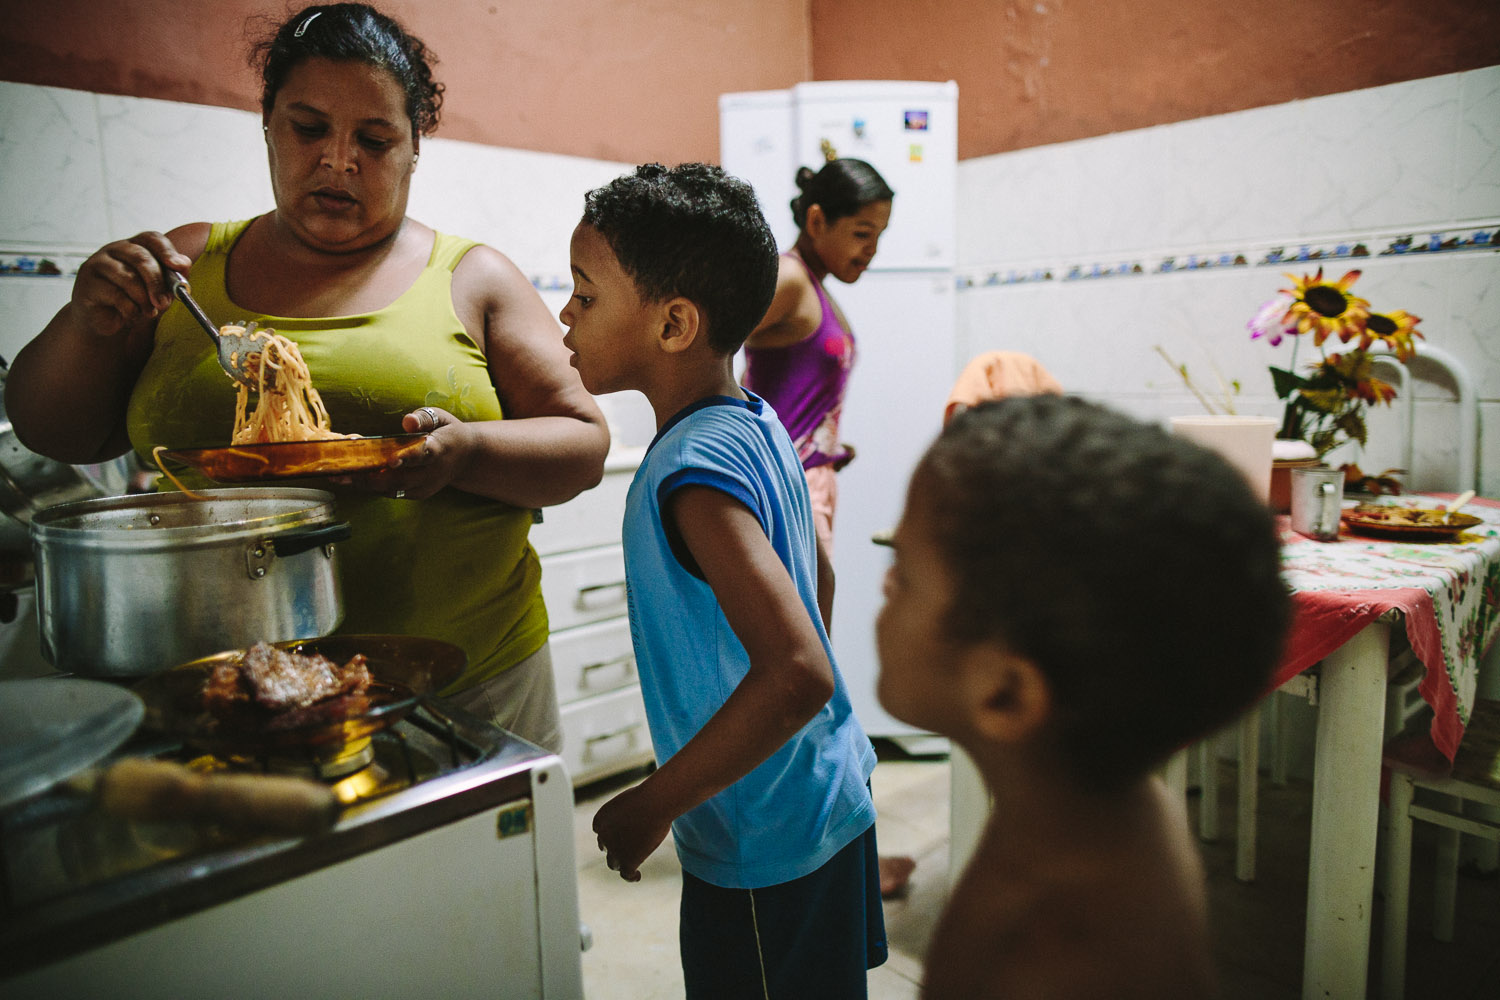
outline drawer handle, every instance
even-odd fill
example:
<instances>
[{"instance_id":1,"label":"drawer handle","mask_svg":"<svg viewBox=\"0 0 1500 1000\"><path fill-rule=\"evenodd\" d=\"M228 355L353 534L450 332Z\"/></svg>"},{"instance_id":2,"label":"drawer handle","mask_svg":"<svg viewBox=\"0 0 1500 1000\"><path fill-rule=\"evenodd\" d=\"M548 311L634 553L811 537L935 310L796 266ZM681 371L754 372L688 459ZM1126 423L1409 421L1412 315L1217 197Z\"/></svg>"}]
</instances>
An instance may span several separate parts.
<instances>
[{"instance_id":1,"label":"drawer handle","mask_svg":"<svg viewBox=\"0 0 1500 1000\"><path fill-rule=\"evenodd\" d=\"M575 604L579 610L595 609L618 603L625 599L626 585L624 580L609 583L597 584L584 587L578 589Z\"/></svg>"},{"instance_id":2,"label":"drawer handle","mask_svg":"<svg viewBox=\"0 0 1500 1000\"><path fill-rule=\"evenodd\" d=\"M642 724L637 722L609 732L586 738L583 756L585 760L591 759L594 755L597 746L602 743L621 738L627 738L631 746L635 744L635 735L642 728Z\"/></svg>"},{"instance_id":3,"label":"drawer handle","mask_svg":"<svg viewBox=\"0 0 1500 1000\"><path fill-rule=\"evenodd\" d=\"M590 674L594 671L614 667L624 667L623 676L627 678L633 673L630 669L634 662L634 654L630 653L615 658L584 665L580 672L580 689L587 689L590 685Z\"/></svg>"}]
</instances>

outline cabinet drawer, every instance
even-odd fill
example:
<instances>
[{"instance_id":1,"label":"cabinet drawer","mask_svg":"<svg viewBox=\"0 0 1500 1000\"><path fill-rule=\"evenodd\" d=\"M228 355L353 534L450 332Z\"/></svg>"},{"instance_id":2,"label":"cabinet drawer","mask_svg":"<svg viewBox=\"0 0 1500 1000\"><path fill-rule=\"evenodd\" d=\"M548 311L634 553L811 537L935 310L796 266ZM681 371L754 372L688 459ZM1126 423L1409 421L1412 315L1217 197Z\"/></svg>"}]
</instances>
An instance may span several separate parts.
<instances>
[{"instance_id":1,"label":"cabinet drawer","mask_svg":"<svg viewBox=\"0 0 1500 1000\"><path fill-rule=\"evenodd\" d=\"M633 468L606 473L599 485L560 505L544 508L542 523L532 526L528 537L540 556L621 542L623 514L628 490L634 475Z\"/></svg>"},{"instance_id":2,"label":"cabinet drawer","mask_svg":"<svg viewBox=\"0 0 1500 1000\"><path fill-rule=\"evenodd\" d=\"M627 611L626 589L622 546L614 545L585 551L551 556L542 560L542 591L549 615L550 628L555 631L587 623L625 615Z\"/></svg>"},{"instance_id":3,"label":"cabinet drawer","mask_svg":"<svg viewBox=\"0 0 1500 1000\"><path fill-rule=\"evenodd\" d=\"M633 686L576 702L562 707L561 720L564 742L562 757L575 786L585 782L649 763L654 756L639 686Z\"/></svg>"},{"instance_id":4,"label":"cabinet drawer","mask_svg":"<svg viewBox=\"0 0 1500 1000\"><path fill-rule=\"evenodd\" d=\"M617 618L551 633L550 643L559 703L565 705L582 698L600 694L638 682L628 618Z\"/></svg>"}]
</instances>

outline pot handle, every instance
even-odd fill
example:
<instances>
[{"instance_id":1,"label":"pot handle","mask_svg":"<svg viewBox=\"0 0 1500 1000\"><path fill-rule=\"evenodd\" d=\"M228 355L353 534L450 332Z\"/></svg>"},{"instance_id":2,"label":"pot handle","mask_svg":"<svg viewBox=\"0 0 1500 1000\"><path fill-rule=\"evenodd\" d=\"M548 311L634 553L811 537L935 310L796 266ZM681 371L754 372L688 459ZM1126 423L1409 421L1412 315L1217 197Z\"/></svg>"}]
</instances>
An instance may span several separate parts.
<instances>
[{"instance_id":1,"label":"pot handle","mask_svg":"<svg viewBox=\"0 0 1500 1000\"><path fill-rule=\"evenodd\" d=\"M348 522L343 521L301 531L290 531L268 539L277 557L288 557L331 543L348 539L352 534L352 529Z\"/></svg>"}]
</instances>

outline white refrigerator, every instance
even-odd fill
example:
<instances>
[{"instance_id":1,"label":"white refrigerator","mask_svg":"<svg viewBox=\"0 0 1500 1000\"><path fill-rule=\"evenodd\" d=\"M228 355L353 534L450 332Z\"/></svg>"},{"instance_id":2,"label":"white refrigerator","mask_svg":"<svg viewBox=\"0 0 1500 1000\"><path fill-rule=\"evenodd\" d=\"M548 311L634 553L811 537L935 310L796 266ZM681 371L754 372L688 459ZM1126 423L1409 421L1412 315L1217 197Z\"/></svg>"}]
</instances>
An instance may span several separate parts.
<instances>
[{"instance_id":1,"label":"white refrigerator","mask_svg":"<svg viewBox=\"0 0 1500 1000\"><path fill-rule=\"evenodd\" d=\"M914 465L940 429L942 409L959 367L955 352L955 253L956 83L894 81L822 81L799 84L790 89L720 95L721 166L752 184L783 251L797 236L788 205L796 192L794 177L798 166L821 167L826 151L871 162L895 192L892 217L871 268L852 286L829 280L825 286L848 318L856 341L856 359L842 416L841 437L856 448L857 458L841 472L834 535L835 588L833 647L859 719L871 736L919 737L918 731L886 714L875 696L878 667L874 630L890 550L871 540L896 526Z\"/></svg>"}]
</instances>

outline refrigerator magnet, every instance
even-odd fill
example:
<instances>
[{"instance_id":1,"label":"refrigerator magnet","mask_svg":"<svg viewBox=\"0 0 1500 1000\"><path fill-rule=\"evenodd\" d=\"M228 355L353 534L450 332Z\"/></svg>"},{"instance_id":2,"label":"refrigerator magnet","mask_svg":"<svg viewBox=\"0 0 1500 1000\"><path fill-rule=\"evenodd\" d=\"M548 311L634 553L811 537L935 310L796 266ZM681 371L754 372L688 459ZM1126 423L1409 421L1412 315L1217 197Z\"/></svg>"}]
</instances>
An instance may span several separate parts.
<instances>
[{"instance_id":1,"label":"refrigerator magnet","mask_svg":"<svg viewBox=\"0 0 1500 1000\"><path fill-rule=\"evenodd\" d=\"M909 145L909 152L908 156L909 162L916 163L922 162L923 158L923 145L914 143Z\"/></svg>"},{"instance_id":2,"label":"refrigerator magnet","mask_svg":"<svg viewBox=\"0 0 1500 1000\"><path fill-rule=\"evenodd\" d=\"M906 110L904 114L904 126L906 130L923 131L928 130L928 110Z\"/></svg>"}]
</instances>

